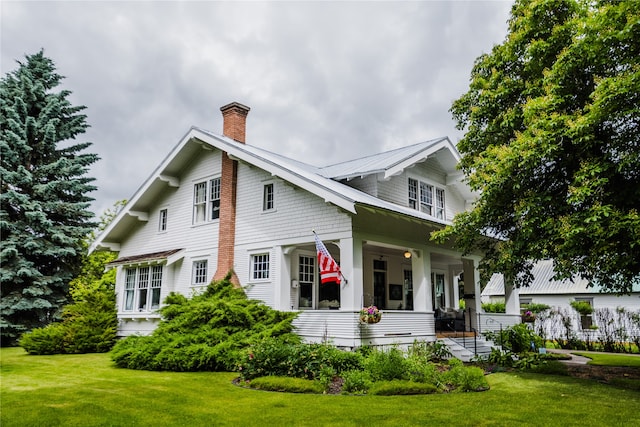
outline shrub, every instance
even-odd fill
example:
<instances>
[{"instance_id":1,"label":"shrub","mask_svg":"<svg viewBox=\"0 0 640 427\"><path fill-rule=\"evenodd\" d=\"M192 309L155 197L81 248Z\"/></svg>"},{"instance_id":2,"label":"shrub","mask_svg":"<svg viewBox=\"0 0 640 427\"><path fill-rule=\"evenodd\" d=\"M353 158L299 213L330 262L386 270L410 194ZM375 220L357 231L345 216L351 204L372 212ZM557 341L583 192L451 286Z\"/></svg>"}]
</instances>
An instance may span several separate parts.
<instances>
[{"instance_id":1,"label":"shrub","mask_svg":"<svg viewBox=\"0 0 640 427\"><path fill-rule=\"evenodd\" d=\"M521 308L525 311L530 311L535 314L538 314L542 312L551 308L549 305L540 303L530 303L525 305Z\"/></svg>"},{"instance_id":2,"label":"shrub","mask_svg":"<svg viewBox=\"0 0 640 427\"><path fill-rule=\"evenodd\" d=\"M418 357L426 361L442 361L451 358L452 354L446 344L440 341L429 342L425 341L418 341L416 340L408 349L407 353L408 357Z\"/></svg>"},{"instance_id":3,"label":"shrub","mask_svg":"<svg viewBox=\"0 0 640 427\"><path fill-rule=\"evenodd\" d=\"M491 332L484 333L486 337L514 353L519 353L529 351L533 348L531 347L538 348L544 345L542 338L539 336L525 324L521 323L507 328L501 331Z\"/></svg>"},{"instance_id":4,"label":"shrub","mask_svg":"<svg viewBox=\"0 0 640 427\"><path fill-rule=\"evenodd\" d=\"M403 352L395 346L385 351L377 351L371 354L364 362L365 369L370 373L373 380L376 381L388 381L396 379L405 379L406 373L406 363Z\"/></svg>"},{"instance_id":5,"label":"shrub","mask_svg":"<svg viewBox=\"0 0 640 427\"><path fill-rule=\"evenodd\" d=\"M484 312L489 313L505 313L506 311L506 303L503 301L495 301L497 302L492 302L482 303L481 305Z\"/></svg>"},{"instance_id":6,"label":"shrub","mask_svg":"<svg viewBox=\"0 0 640 427\"><path fill-rule=\"evenodd\" d=\"M72 281L71 288L72 303L64 307L61 322L50 324L43 328L38 328L22 335L18 343L30 354L70 354L104 352L110 351L116 341L117 325L117 317L114 287L115 283L115 270L111 270L100 277L88 274L82 275Z\"/></svg>"},{"instance_id":7,"label":"shrub","mask_svg":"<svg viewBox=\"0 0 640 427\"><path fill-rule=\"evenodd\" d=\"M355 370L344 372L342 376L344 381L342 387L342 391L348 393L363 394L367 392L370 388L372 384L371 378L368 372L365 371Z\"/></svg>"},{"instance_id":8,"label":"shrub","mask_svg":"<svg viewBox=\"0 0 640 427\"><path fill-rule=\"evenodd\" d=\"M255 389L273 391L295 393L321 393L324 391L324 387L319 382L315 381L298 378L271 376L267 376L254 379L250 382L249 387Z\"/></svg>"},{"instance_id":9,"label":"shrub","mask_svg":"<svg viewBox=\"0 0 640 427\"><path fill-rule=\"evenodd\" d=\"M409 381L394 380L392 381L385 381L374 383L370 389L368 394L385 396L396 395L405 395L428 394L436 393L437 389L434 385Z\"/></svg>"},{"instance_id":10,"label":"shrub","mask_svg":"<svg viewBox=\"0 0 640 427\"><path fill-rule=\"evenodd\" d=\"M231 371L236 369L247 347L252 344L271 337L279 337L282 343L300 342L300 338L292 332L292 322L297 313L276 311L256 300L249 300L242 290L234 287L228 275L225 279L210 284L203 293L189 299L179 294L170 294L165 300L165 306L159 310L163 318L154 332L148 337L129 337L118 342L112 352L112 358L117 366L135 369L183 371Z\"/></svg>"},{"instance_id":11,"label":"shrub","mask_svg":"<svg viewBox=\"0 0 640 427\"><path fill-rule=\"evenodd\" d=\"M451 368L448 377L450 380L450 384L454 387L456 391L467 392L472 392L488 390L489 386L484 374L484 372L481 368L472 366L468 367L458 365Z\"/></svg>"},{"instance_id":12,"label":"shrub","mask_svg":"<svg viewBox=\"0 0 640 427\"><path fill-rule=\"evenodd\" d=\"M279 375L311 379L319 379L322 373L326 368L330 368L338 375L345 371L356 369L362 369L363 363L363 358L359 353L342 351L332 346L324 344L306 344L297 342L293 343L271 338L263 340L251 346L243 355L238 366L239 374L244 380L267 375Z\"/></svg>"},{"instance_id":13,"label":"shrub","mask_svg":"<svg viewBox=\"0 0 640 427\"><path fill-rule=\"evenodd\" d=\"M593 313L593 307L588 302L584 301L571 301L570 303L571 307L575 309L576 311L582 315L589 315Z\"/></svg>"},{"instance_id":14,"label":"shrub","mask_svg":"<svg viewBox=\"0 0 640 427\"><path fill-rule=\"evenodd\" d=\"M410 356L406 360L405 364L406 368L406 375L407 379L414 382L427 383L432 384L439 388L443 385L442 375L436 364L427 361L427 362L419 358Z\"/></svg>"}]
</instances>

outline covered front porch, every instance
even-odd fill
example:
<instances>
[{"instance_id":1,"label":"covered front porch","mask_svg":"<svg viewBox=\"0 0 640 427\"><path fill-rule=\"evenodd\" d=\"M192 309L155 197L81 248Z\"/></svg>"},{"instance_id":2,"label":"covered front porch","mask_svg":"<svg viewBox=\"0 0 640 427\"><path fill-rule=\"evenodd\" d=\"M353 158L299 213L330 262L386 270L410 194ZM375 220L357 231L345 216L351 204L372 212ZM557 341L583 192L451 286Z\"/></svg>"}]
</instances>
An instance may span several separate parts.
<instances>
[{"instance_id":1,"label":"covered front porch","mask_svg":"<svg viewBox=\"0 0 640 427\"><path fill-rule=\"evenodd\" d=\"M299 245L286 251L290 284L280 296L280 309L299 310L300 314L294 323L298 332L307 342L330 342L340 347L352 348L367 345L411 344L416 340L436 341L438 331L477 331L477 314L480 309L480 286L477 268L479 257L464 257L454 251L446 248L382 238L378 236L362 235L354 238L324 239L327 248L339 263L346 280L339 284L320 284L315 266L314 246ZM381 322L373 324L360 322L359 315L361 308L374 305L383 312ZM462 298L465 302L464 317L459 307Z\"/></svg>"}]
</instances>

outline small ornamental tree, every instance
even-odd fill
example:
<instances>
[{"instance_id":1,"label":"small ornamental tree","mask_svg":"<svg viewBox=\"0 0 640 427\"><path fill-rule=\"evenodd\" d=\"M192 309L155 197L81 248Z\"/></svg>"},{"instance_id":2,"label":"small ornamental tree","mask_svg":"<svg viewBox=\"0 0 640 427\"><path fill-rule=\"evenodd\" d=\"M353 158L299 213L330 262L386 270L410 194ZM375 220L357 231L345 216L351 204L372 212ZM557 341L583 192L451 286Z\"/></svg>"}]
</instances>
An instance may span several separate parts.
<instances>
[{"instance_id":1,"label":"small ornamental tree","mask_svg":"<svg viewBox=\"0 0 640 427\"><path fill-rule=\"evenodd\" d=\"M272 309L260 301L248 299L242 289L234 288L229 275L224 279L210 284L203 293L189 298L177 293L171 293L164 302L165 306L160 309L162 320L150 336L131 336L117 342L112 352L112 358L117 366L130 369L184 371L234 371L241 360L243 353L248 346L266 338L280 337L283 342L299 342L300 338L293 333L292 321L298 313L292 312L282 312Z\"/></svg>"},{"instance_id":2,"label":"small ornamental tree","mask_svg":"<svg viewBox=\"0 0 640 427\"><path fill-rule=\"evenodd\" d=\"M74 143L75 138L88 128L85 115L81 113L85 106L72 106L69 100L70 90L57 90L63 78L57 74L53 62L41 52L26 57L26 62L0 80L0 256L2 263L0 267L1 296L0 307L0 326L3 346L13 345L22 333L47 324L60 315L60 309L68 300L69 281L78 273L85 247L82 241L95 225L91 222L93 215L89 210L90 198L86 195L96 188L91 184L94 179L87 176L89 166L98 160L97 155L84 152L91 143Z\"/></svg>"}]
</instances>

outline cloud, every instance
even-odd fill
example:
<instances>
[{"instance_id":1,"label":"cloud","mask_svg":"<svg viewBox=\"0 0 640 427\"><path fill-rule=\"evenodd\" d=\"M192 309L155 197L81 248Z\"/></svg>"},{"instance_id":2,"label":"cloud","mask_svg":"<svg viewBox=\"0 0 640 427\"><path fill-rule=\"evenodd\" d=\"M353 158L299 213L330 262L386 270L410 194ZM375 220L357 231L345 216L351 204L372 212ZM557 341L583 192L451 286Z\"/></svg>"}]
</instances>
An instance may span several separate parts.
<instances>
[{"instance_id":1,"label":"cloud","mask_svg":"<svg viewBox=\"0 0 640 427\"><path fill-rule=\"evenodd\" d=\"M1 18L1 70L3 74L16 68L15 61L42 48L55 61L75 104L86 105L90 130L80 138L95 143L90 149L103 159L90 170L99 188L93 208L98 214L118 200L130 197L192 124L218 132L223 128L219 107L234 100L252 107L248 119L247 142L312 164L324 165L445 135L455 141L462 135L455 128L449 110L451 102L466 91L474 59L505 39L510 2L484 1L360 2L3 2Z\"/></svg>"}]
</instances>

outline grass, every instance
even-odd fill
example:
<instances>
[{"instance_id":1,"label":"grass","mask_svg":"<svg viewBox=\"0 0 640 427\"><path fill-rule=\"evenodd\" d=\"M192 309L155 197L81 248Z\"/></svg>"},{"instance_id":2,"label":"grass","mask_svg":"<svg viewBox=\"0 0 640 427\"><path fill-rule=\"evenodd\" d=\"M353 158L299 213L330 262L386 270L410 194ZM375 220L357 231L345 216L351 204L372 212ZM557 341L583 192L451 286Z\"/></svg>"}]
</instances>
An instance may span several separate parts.
<instances>
[{"instance_id":1,"label":"grass","mask_svg":"<svg viewBox=\"0 0 640 427\"><path fill-rule=\"evenodd\" d=\"M478 393L460 393L413 396L351 396L274 393L236 387L231 383L235 373L182 373L137 371L114 368L108 354L49 356L29 356L20 348L1 349L0 423L3 427L22 426L197 426L201 425L238 426L286 425L291 426L361 426L369 423L378 426L446 425L454 423L459 426L561 425L565 426L640 425L640 413L637 409L640 395L637 391L619 389L587 380L535 374L505 373L488 375L491 390Z\"/></svg>"},{"instance_id":2,"label":"grass","mask_svg":"<svg viewBox=\"0 0 640 427\"><path fill-rule=\"evenodd\" d=\"M588 364L602 366L612 366L631 367L640 368L640 356L636 355L617 354L593 352L586 352L580 351L571 353L592 359Z\"/></svg>"}]
</instances>

